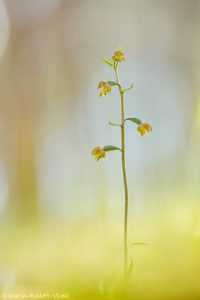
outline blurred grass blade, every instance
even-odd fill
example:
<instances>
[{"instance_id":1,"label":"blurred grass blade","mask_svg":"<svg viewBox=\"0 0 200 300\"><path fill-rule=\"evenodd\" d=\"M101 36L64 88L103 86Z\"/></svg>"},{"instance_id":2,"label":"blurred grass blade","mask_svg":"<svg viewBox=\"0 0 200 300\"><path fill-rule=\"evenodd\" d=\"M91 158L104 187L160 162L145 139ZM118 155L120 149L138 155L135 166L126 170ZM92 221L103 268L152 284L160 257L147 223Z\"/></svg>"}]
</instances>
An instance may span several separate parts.
<instances>
[{"instance_id":1,"label":"blurred grass blade","mask_svg":"<svg viewBox=\"0 0 200 300\"><path fill-rule=\"evenodd\" d=\"M130 264L128 268L128 279L130 279L131 275L132 274L134 265L133 260L134 259L130 258Z\"/></svg>"},{"instance_id":2,"label":"blurred grass blade","mask_svg":"<svg viewBox=\"0 0 200 300\"><path fill-rule=\"evenodd\" d=\"M134 246L141 246L139 245L147 246L152 245L150 243L140 242L135 242L137 243L132 243L129 245Z\"/></svg>"}]
</instances>

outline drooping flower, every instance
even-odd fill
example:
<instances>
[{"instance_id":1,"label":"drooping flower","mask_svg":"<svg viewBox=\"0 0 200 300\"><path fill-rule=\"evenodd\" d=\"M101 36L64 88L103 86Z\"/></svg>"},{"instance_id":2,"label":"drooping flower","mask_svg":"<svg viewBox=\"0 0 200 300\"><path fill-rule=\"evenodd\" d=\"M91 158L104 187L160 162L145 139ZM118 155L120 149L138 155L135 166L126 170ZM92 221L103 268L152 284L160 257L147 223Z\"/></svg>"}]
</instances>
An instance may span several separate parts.
<instances>
[{"instance_id":1,"label":"drooping flower","mask_svg":"<svg viewBox=\"0 0 200 300\"><path fill-rule=\"evenodd\" d=\"M140 133L142 137L145 137L147 133L148 132L152 132L152 128L150 124L145 122L143 123L142 121L137 128L137 129Z\"/></svg>"},{"instance_id":2,"label":"drooping flower","mask_svg":"<svg viewBox=\"0 0 200 300\"><path fill-rule=\"evenodd\" d=\"M111 85L107 82L103 81L100 81L98 85L98 90L99 88L101 89L100 94L100 96L105 96L109 93L110 93L112 89Z\"/></svg>"},{"instance_id":3,"label":"drooping flower","mask_svg":"<svg viewBox=\"0 0 200 300\"><path fill-rule=\"evenodd\" d=\"M119 50L115 52L112 57L113 61L117 62L121 62L125 61L125 57L123 52L120 50Z\"/></svg>"},{"instance_id":4,"label":"drooping flower","mask_svg":"<svg viewBox=\"0 0 200 300\"><path fill-rule=\"evenodd\" d=\"M95 160L96 158L97 162L98 160L105 157L106 155L105 154L105 150L103 148L99 147L95 147L92 151L91 155L92 154Z\"/></svg>"}]
</instances>

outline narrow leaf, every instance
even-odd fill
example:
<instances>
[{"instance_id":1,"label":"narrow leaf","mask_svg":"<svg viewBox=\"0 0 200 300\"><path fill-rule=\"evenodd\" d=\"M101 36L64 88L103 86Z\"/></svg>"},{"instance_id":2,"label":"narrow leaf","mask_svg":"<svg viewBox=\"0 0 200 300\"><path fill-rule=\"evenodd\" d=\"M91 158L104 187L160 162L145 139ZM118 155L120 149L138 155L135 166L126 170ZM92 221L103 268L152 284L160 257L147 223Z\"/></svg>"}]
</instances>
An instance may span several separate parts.
<instances>
[{"instance_id":1,"label":"narrow leaf","mask_svg":"<svg viewBox=\"0 0 200 300\"><path fill-rule=\"evenodd\" d=\"M110 61L104 57L102 57L103 61L111 67L113 68L114 66L111 61Z\"/></svg>"},{"instance_id":2,"label":"narrow leaf","mask_svg":"<svg viewBox=\"0 0 200 300\"><path fill-rule=\"evenodd\" d=\"M126 92L132 89L133 88L133 84L130 84L132 85L128 88L123 91Z\"/></svg>"},{"instance_id":3,"label":"narrow leaf","mask_svg":"<svg viewBox=\"0 0 200 300\"><path fill-rule=\"evenodd\" d=\"M114 126L122 126L119 124L114 123L110 121L109 122L108 121L109 125Z\"/></svg>"},{"instance_id":4,"label":"narrow leaf","mask_svg":"<svg viewBox=\"0 0 200 300\"><path fill-rule=\"evenodd\" d=\"M131 121L139 125L143 122L139 119L134 117L132 118L126 118L125 121Z\"/></svg>"},{"instance_id":5,"label":"narrow leaf","mask_svg":"<svg viewBox=\"0 0 200 300\"><path fill-rule=\"evenodd\" d=\"M117 150L121 151L121 149L113 145L107 145L103 147L104 151L108 152L106 151L112 151Z\"/></svg>"},{"instance_id":6,"label":"narrow leaf","mask_svg":"<svg viewBox=\"0 0 200 300\"><path fill-rule=\"evenodd\" d=\"M119 84L117 82L113 81L107 81L108 84L112 86L118 85L119 87Z\"/></svg>"}]
</instances>

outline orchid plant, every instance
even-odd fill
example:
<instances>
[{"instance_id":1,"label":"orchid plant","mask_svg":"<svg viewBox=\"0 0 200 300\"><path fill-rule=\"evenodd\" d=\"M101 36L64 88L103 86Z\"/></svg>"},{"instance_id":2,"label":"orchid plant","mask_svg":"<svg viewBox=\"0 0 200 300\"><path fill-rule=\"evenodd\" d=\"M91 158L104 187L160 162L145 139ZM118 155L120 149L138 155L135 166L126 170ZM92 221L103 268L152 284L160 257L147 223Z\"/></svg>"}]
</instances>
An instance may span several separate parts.
<instances>
[{"instance_id":1,"label":"orchid plant","mask_svg":"<svg viewBox=\"0 0 200 300\"><path fill-rule=\"evenodd\" d=\"M120 97L121 113L121 123L117 124L110 122L108 123L112 126L118 126L121 131L121 146L119 147L112 145L108 145L101 147L100 146L96 147L92 150L92 154L94 158L98 161L102 158L106 158L106 152L117 150L121 152L121 160L123 177L124 191L124 195L125 199L124 203L125 207L124 214L124 245L124 282L126 282L128 278L128 232L128 206L129 202L128 185L126 167L126 158L125 135L125 125L127 121L137 124L137 129L141 136L144 137L148 134L147 133L152 131L152 127L149 123L141 121L139 118L133 117L125 117L125 93L132 89L133 85L126 89L123 88L119 81L118 68L119 64L125 61L125 57L122 50L117 50L113 55L111 60L106 59L105 57L102 57L103 61L110 67L114 70L115 77L115 81L100 81L98 85L98 89L100 89L100 97L105 96L111 93L113 88L116 87L118 88Z\"/></svg>"}]
</instances>

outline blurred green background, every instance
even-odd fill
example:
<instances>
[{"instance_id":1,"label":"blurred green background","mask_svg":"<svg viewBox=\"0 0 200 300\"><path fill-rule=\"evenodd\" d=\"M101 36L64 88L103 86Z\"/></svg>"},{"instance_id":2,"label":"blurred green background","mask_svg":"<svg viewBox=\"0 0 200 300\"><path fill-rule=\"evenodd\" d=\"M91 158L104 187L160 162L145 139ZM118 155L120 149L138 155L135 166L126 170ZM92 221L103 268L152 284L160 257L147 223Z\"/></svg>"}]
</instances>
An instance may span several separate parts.
<instances>
[{"instance_id":1,"label":"blurred green background","mask_svg":"<svg viewBox=\"0 0 200 300\"><path fill-rule=\"evenodd\" d=\"M200 271L200 108L200 0L123 0L87 0L0 0L0 238L1 242L0 259L0 297L8 300L21 293L27 293L27 299L31 298L30 293L66 293L73 299L185 299L200 299L199 275ZM123 258L123 223L124 201L120 158L117 152L110 153L97 164L91 156L92 147L120 143L120 134L118 128L108 126L108 121L118 122L120 115L119 97L115 89L108 97L99 100L97 86L99 80L115 80L111 69L102 62L101 55L110 58L119 45L123 47L127 62L120 64L120 76L123 86L127 87L133 82L134 88L126 95L126 115L138 117L152 124L153 133L143 140L132 125L127 123L127 167L130 197L129 222L129 243L144 242L146 246L129 246L129 254L134 263L133 271L127 295L123 295L120 287ZM42 299L41 295L35 295L35 299ZM52 294L45 299L54 299Z\"/></svg>"}]
</instances>

